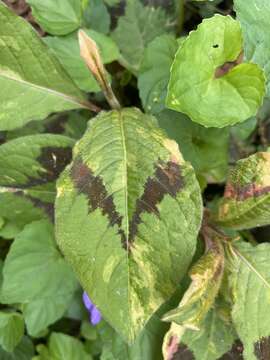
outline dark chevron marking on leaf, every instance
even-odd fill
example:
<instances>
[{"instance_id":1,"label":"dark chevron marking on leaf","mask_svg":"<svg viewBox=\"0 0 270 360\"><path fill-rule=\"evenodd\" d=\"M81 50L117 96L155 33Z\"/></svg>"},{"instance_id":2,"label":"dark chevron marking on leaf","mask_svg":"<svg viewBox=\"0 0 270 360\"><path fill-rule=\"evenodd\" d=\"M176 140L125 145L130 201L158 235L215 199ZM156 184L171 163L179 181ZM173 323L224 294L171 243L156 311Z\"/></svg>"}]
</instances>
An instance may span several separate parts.
<instances>
[{"instance_id":1,"label":"dark chevron marking on leaf","mask_svg":"<svg viewBox=\"0 0 270 360\"><path fill-rule=\"evenodd\" d=\"M130 241L134 240L136 235L138 226L141 222L141 214L144 212L153 213L158 216L159 212L157 206L163 199L166 194L168 194L175 198L180 189L184 186L183 179L181 175L181 170L179 164L171 161L164 165L160 164L156 167L155 174L153 178L148 178L146 183L144 192L141 198L137 200L136 205L136 209L130 224Z\"/></svg>"},{"instance_id":2,"label":"dark chevron marking on leaf","mask_svg":"<svg viewBox=\"0 0 270 360\"><path fill-rule=\"evenodd\" d=\"M126 235L122 229L120 229L122 222L122 217L116 210L112 195L109 196L101 178L93 174L92 170L85 165L81 159L77 158L73 163L71 170L71 177L74 182L77 189L80 193L84 193L87 197L89 202L90 211L101 207L103 215L107 215L110 222L110 226L117 224L119 228L118 232L121 236L123 246L128 250L137 233L138 226L141 222L141 214L144 212L153 213L158 216L159 214L157 204L161 202L165 195L168 194L175 198L180 189L183 187L183 179L181 175L181 170L179 164L171 161L163 165L161 164L157 165L154 177L149 177L146 182L144 192L140 199L137 200L135 212L129 224L130 232L128 242Z\"/></svg>"},{"instance_id":3,"label":"dark chevron marking on leaf","mask_svg":"<svg viewBox=\"0 0 270 360\"><path fill-rule=\"evenodd\" d=\"M52 203L47 203L41 200L30 195L26 194L22 191L17 192L13 193L18 196L22 196L32 202L34 206L38 208L43 209L48 216L51 221L54 222L54 204Z\"/></svg>"},{"instance_id":4,"label":"dark chevron marking on leaf","mask_svg":"<svg viewBox=\"0 0 270 360\"><path fill-rule=\"evenodd\" d=\"M127 242L124 232L120 227L122 222L122 217L116 210L112 195L109 196L101 178L93 174L92 170L83 163L81 159L77 158L73 163L71 170L71 177L74 182L76 187L80 193L82 193L86 195L89 201L89 206L90 210L95 210L98 208L102 208L102 214L108 216L110 222L110 226L118 225L119 229L118 232L121 237L123 246L126 247Z\"/></svg>"},{"instance_id":5,"label":"dark chevron marking on leaf","mask_svg":"<svg viewBox=\"0 0 270 360\"><path fill-rule=\"evenodd\" d=\"M270 359L270 337L264 337L258 341L254 344L254 353L258 360L266 360Z\"/></svg>"},{"instance_id":6,"label":"dark chevron marking on leaf","mask_svg":"<svg viewBox=\"0 0 270 360\"><path fill-rule=\"evenodd\" d=\"M228 183L226 187L224 196L225 198L234 199L238 201L243 201L249 198L255 197L259 197L270 192L270 186L261 186L254 183L252 183L242 186L233 185L229 183Z\"/></svg>"},{"instance_id":7,"label":"dark chevron marking on leaf","mask_svg":"<svg viewBox=\"0 0 270 360\"><path fill-rule=\"evenodd\" d=\"M172 355L172 357L167 359L168 360L195 360L195 358L193 352L184 344L179 344L175 352Z\"/></svg>"},{"instance_id":8,"label":"dark chevron marking on leaf","mask_svg":"<svg viewBox=\"0 0 270 360\"><path fill-rule=\"evenodd\" d=\"M235 67L243 62L243 60L244 54L242 50L239 55L235 61L233 61L227 62L217 68L215 72L215 78L219 78L224 76Z\"/></svg>"},{"instance_id":9,"label":"dark chevron marking on leaf","mask_svg":"<svg viewBox=\"0 0 270 360\"><path fill-rule=\"evenodd\" d=\"M233 345L231 349L226 353L219 358L218 360L244 360L243 355L243 345L240 340L237 340Z\"/></svg>"}]
</instances>

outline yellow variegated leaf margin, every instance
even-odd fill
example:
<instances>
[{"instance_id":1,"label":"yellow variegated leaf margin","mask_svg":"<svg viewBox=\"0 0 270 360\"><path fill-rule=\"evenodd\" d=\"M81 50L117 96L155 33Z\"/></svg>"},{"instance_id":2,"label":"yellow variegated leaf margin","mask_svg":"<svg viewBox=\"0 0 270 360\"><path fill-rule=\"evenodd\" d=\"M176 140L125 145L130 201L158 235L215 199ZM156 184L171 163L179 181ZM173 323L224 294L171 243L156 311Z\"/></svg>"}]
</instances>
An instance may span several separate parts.
<instances>
[{"instance_id":1,"label":"yellow variegated leaf margin","mask_svg":"<svg viewBox=\"0 0 270 360\"><path fill-rule=\"evenodd\" d=\"M224 196L220 205L218 219L222 225L232 227L236 229L246 229L270 224L270 152L259 152L245 159L238 161L235 167L231 172L228 179Z\"/></svg>"},{"instance_id":2,"label":"yellow variegated leaf margin","mask_svg":"<svg viewBox=\"0 0 270 360\"><path fill-rule=\"evenodd\" d=\"M56 223L57 241L66 258L72 265L83 287L108 321L122 336L127 342L132 342L150 317L174 292L192 260L196 245L196 239L201 220L202 207L200 190L191 166L184 161L175 142L168 139L158 127L155 118L141 113L138 109L132 108L102 113L92 120L86 133L75 147L72 164L66 169L58 183L58 195L56 203Z\"/></svg>"}]
</instances>

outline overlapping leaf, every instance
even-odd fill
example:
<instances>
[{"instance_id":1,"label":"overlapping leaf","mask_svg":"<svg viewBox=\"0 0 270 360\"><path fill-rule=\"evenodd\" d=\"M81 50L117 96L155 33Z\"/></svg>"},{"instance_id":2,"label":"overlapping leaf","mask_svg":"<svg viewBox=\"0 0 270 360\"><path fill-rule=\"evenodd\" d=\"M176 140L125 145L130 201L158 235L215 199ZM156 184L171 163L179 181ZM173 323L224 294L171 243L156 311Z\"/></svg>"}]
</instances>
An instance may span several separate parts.
<instances>
[{"instance_id":1,"label":"overlapping leaf","mask_svg":"<svg viewBox=\"0 0 270 360\"><path fill-rule=\"evenodd\" d=\"M22 315L18 313L14 312L8 312L0 311L0 344L4 350L11 353L21 340L23 336L24 332L24 323Z\"/></svg>"},{"instance_id":2,"label":"overlapping leaf","mask_svg":"<svg viewBox=\"0 0 270 360\"><path fill-rule=\"evenodd\" d=\"M0 346L0 356L1 360L31 360L34 355L34 347L31 341L26 335L12 353L4 351Z\"/></svg>"},{"instance_id":3,"label":"overlapping leaf","mask_svg":"<svg viewBox=\"0 0 270 360\"><path fill-rule=\"evenodd\" d=\"M55 196L55 181L68 163L71 161L71 154L74 141L67 137L59 135L46 134L42 135L35 135L18 138L0 146L0 198L1 204L0 211L0 215L6 219L15 220L18 226L25 224L31 221L45 217L53 218L53 204Z\"/></svg>"},{"instance_id":4,"label":"overlapping leaf","mask_svg":"<svg viewBox=\"0 0 270 360\"><path fill-rule=\"evenodd\" d=\"M236 166L230 173L226 187L225 193L220 205L219 212L219 221L223 225L238 229L246 229L270 224L270 152L259 152L245 159L238 161Z\"/></svg>"},{"instance_id":5,"label":"overlapping leaf","mask_svg":"<svg viewBox=\"0 0 270 360\"><path fill-rule=\"evenodd\" d=\"M216 15L209 19L203 20L196 31L192 31L177 53L172 67L166 103L169 108L188 114L194 122L197 122L207 127L222 127L244 121L256 113L257 109L262 103L265 91L265 81L263 72L258 65L251 63L243 63L242 35L239 23L228 16Z\"/></svg>"},{"instance_id":6,"label":"overlapping leaf","mask_svg":"<svg viewBox=\"0 0 270 360\"><path fill-rule=\"evenodd\" d=\"M240 338L244 345L244 358L250 360L265 360L269 358L270 350L270 318L269 314L270 298L270 274L269 270L270 252L270 244L264 244L253 246L247 243L241 243L239 244L234 244L235 249L234 270L230 277L230 280L233 291L233 299L234 303L233 307L232 316L235 327Z\"/></svg>"},{"instance_id":7,"label":"overlapping leaf","mask_svg":"<svg viewBox=\"0 0 270 360\"><path fill-rule=\"evenodd\" d=\"M154 118L142 114L138 109L125 109L101 114L91 122L87 132L75 148L72 164L67 168L58 184L58 193L56 205L56 221L57 241L64 254L75 270L83 286L104 316L119 333L128 341L133 341L146 322L162 303L170 297L176 289L190 262L195 250L197 233L201 218L201 204L200 191L191 166L184 162L174 141L167 139L157 126Z\"/></svg>"},{"instance_id":8,"label":"overlapping leaf","mask_svg":"<svg viewBox=\"0 0 270 360\"><path fill-rule=\"evenodd\" d=\"M57 59L50 53L45 45L31 26L21 18L17 16L0 1L0 114L0 130L9 130L22 126L31 120L39 120L47 117L50 113L77 108L83 108L88 106L83 95L63 69Z\"/></svg>"}]
</instances>

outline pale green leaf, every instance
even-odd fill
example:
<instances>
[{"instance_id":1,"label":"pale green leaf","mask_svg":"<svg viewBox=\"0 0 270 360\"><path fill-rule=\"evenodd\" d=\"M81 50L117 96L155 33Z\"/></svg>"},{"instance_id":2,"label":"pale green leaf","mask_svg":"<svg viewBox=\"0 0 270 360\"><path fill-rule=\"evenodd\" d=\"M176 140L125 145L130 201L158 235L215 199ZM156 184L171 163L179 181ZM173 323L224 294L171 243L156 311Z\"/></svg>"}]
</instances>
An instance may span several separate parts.
<instances>
[{"instance_id":1,"label":"pale green leaf","mask_svg":"<svg viewBox=\"0 0 270 360\"><path fill-rule=\"evenodd\" d=\"M39 120L47 117L50 113L77 108L89 108L83 95L66 73L56 58L49 51L30 24L16 15L0 1L0 84L1 88L0 95L0 130L9 130L20 127L32 120Z\"/></svg>"},{"instance_id":2,"label":"pale green leaf","mask_svg":"<svg viewBox=\"0 0 270 360\"><path fill-rule=\"evenodd\" d=\"M146 45L152 41L156 37L164 33L169 30L168 18L164 10L159 7L155 8L151 6L143 6L139 0L127 0L127 4L125 8L125 15L119 18L117 28L113 31L112 36L117 43L123 57L123 65L133 72L138 73L143 55Z\"/></svg>"},{"instance_id":3,"label":"pale green leaf","mask_svg":"<svg viewBox=\"0 0 270 360\"><path fill-rule=\"evenodd\" d=\"M167 334L163 346L164 360L180 359L187 360L221 360L221 356L229 350L230 350L235 339L235 332L231 324L225 322L220 316L214 307L208 314L203 322L199 331L188 330L184 331L182 326L173 323L173 325Z\"/></svg>"},{"instance_id":4,"label":"pale green leaf","mask_svg":"<svg viewBox=\"0 0 270 360\"><path fill-rule=\"evenodd\" d=\"M207 245L205 254L194 264L189 272L190 279L192 280L178 307L165 314L162 319L165 321L172 322L182 326L186 329L199 330L201 324L214 302L220 287L223 276L224 266L224 252L223 245L220 238L211 232L209 227L204 227L205 240Z\"/></svg>"},{"instance_id":5,"label":"pale green leaf","mask_svg":"<svg viewBox=\"0 0 270 360\"><path fill-rule=\"evenodd\" d=\"M263 72L258 65L251 63L242 63L242 39L240 26L238 22L229 16L216 15L212 18L203 20L196 30L191 32L177 52L172 67L166 103L169 108L185 113L194 121L208 127L222 127L244 121L255 114L257 110L262 103L265 91L265 80Z\"/></svg>"},{"instance_id":6,"label":"pale green leaf","mask_svg":"<svg viewBox=\"0 0 270 360\"><path fill-rule=\"evenodd\" d=\"M37 348L39 355L33 357L33 360L92 360L92 356L85 352L82 342L75 338L61 333L57 333L53 332L50 336L47 349L44 345L38 345Z\"/></svg>"},{"instance_id":7,"label":"pale green leaf","mask_svg":"<svg viewBox=\"0 0 270 360\"><path fill-rule=\"evenodd\" d=\"M224 196L220 204L218 217L218 221L224 226L239 229L247 229L270 224L270 152L259 152L245 159L239 160L234 168L229 175Z\"/></svg>"},{"instance_id":8,"label":"pale green leaf","mask_svg":"<svg viewBox=\"0 0 270 360\"><path fill-rule=\"evenodd\" d=\"M89 92L96 92L100 90L100 88L93 76L88 69L80 55L79 44L77 34L71 34L64 37L46 37L45 41L47 44L53 51L63 66L80 89ZM86 34L92 38L97 44L100 50L103 63L106 64L118 59L119 57L119 52L115 43L108 37L93 30L85 30Z\"/></svg>"},{"instance_id":9,"label":"pale green leaf","mask_svg":"<svg viewBox=\"0 0 270 360\"><path fill-rule=\"evenodd\" d=\"M0 146L0 199L1 203L0 212L0 216L17 223L16 224L19 228L23 225L43 217L53 218L53 206L55 195L55 181L68 163L71 161L71 154L74 141L66 136L45 134L43 135L35 135L22 137L8 142Z\"/></svg>"},{"instance_id":10,"label":"pale green leaf","mask_svg":"<svg viewBox=\"0 0 270 360\"><path fill-rule=\"evenodd\" d=\"M174 139L178 144L180 149L186 161L190 161L196 172L199 176L204 178L209 183L223 182L226 178L228 167L229 141L229 128L220 129L214 128L206 128L193 122L184 114L166 109L157 115L160 127L164 129L170 138Z\"/></svg>"},{"instance_id":11,"label":"pale green leaf","mask_svg":"<svg viewBox=\"0 0 270 360\"><path fill-rule=\"evenodd\" d=\"M248 360L255 360L260 359L264 360L268 359L270 344L270 318L269 314L270 300L270 274L269 270L270 254L270 244L261 244L256 246L246 243L234 244L234 268L229 278L232 287L233 297L233 304L232 316L235 327L240 338L244 345L244 358Z\"/></svg>"},{"instance_id":12,"label":"pale green leaf","mask_svg":"<svg viewBox=\"0 0 270 360\"><path fill-rule=\"evenodd\" d=\"M12 352L17 345L18 345L22 338L24 333L24 321L22 315L16 312L8 312L0 311L0 344L4 350L8 352Z\"/></svg>"},{"instance_id":13,"label":"pale green leaf","mask_svg":"<svg viewBox=\"0 0 270 360\"><path fill-rule=\"evenodd\" d=\"M62 251L75 270L83 286L106 320L128 341L132 342L150 317L176 290L190 263L196 247L196 238L201 219L202 208L200 190L191 166L184 162L175 142L166 138L153 117L145 115L135 108L99 114L91 123L84 137L75 145L73 163L66 170L58 183L58 192L56 204L56 223L57 241Z\"/></svg>"},{"instance_id":14,"label":"pale green leaf","mask_svg":"<svg viewBox=\"0 0 270 360\"><path fill-rule=\"evenodd\" d=\"M243 33L245 55L248 61L258 64L263 68L267 79L267 96L270 97L270 49L269 45L270 39L270 31L269 24L270 8L268 0L252 0L247 7L247 2L244 0L234 0L234 8L236 12L237 18L240 22Z\"/></svg>"},{"instance_id":15,"label":"pale green leaf","mask_svg":"<svg viewBox=\"0 0 270 360\"><path fill-rule=\"evenodd\" d=\"M51 34L58 35L64 35L72 32L80 27L82 18L82 0L26 0L31 7L33 16L42 28L45 31Z\"/></svg>"},{"instance_id":16,"label":"pale green leaf","mask_svg":"<svg viewBox=\"0 0 270 360\"><path fill-rule=\"evenodd\" d=\"M0 359L3 360L31 360L34 355L34 347L31 341L28 337L25 336L19 344L14 350L12 353L4 351L0 346Z\"/></svg>"},{"instance_id":17,"label":"pale green leaf","mask_svg":"<svg viewBox=\"0 0 270 360\"><path fill-rule=\"evenodd\" d=\"M21 233L16 238L12 245L5 261L3 272L3 284L1 294L1 302L10 304L15 303L22 303L26 323L28 331L31 335L35 335L62 316L68 307L72 299L77 283L72 271L69 266L64 260L57 249L53 235L53 227L49 222L42 220L27 225Z\"/></svg>"},{"instance_id":18,"label":"pale green leaf","mask_svg":"<svg viewBox=\"0 0 270 360\"><path fill-rule=\"evenodd\" d=\"M165 101L170 74L170 68L174 58L174 56L178 47L178 43L173 35L165 34L154 39L148 46L145 51L138 78L138 86L143 106L146 111L154 114L162 111L165 107Z\"/></svg>"}]
</instances>

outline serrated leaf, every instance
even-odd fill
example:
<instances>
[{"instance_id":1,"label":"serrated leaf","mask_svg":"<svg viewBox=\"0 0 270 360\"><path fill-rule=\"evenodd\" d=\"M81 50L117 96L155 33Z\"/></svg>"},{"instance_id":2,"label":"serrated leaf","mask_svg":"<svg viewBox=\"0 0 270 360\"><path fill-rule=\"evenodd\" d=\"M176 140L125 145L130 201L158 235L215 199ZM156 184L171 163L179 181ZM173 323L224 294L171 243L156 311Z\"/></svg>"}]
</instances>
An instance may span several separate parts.
<instances>
[{"instance_id":1,"label":"serrated leaf","mask_svg":"<svg viewBox=\"0 0 270 360\"><path fill-rule=\"evenodd\" d=\"M230 324L223 321L216 310L212 309L208 314L202 324L200 331L194 331L190 330L184 331L182 326L174 324L166 336L164 345L164 360L172 360L176 359L191 360L216 360L218 359L231 348L235 338L235 332Z\"/></svg>"},{"instance_id":2,"label":"serrated leaf","mask_svg":"<svg viewBox=\"0 0 270 360\"><path fill-rule=\"evenodd\" d=\"M32 360L92 360L92 356L85 352L82 342L75 338L71 336L65 335L67 334L57 333L53 332L50 337L48 344L48 349L43 345L38 345L37 348L39 355L35 356Z\"/></svg>"},{"instance_id":3,"label":"serrated leaf","mask_svg":"<svg viewBox=\"0 0 270 360\"><path fill-rule=\"evenodd\" d=\"M16 222L19 227L32 221L45 217L53 218L53 206L55 195L55 181L66 166L71 160L71 153L74 140L60 135L45 134L43 135L35 135L22 137L8 142L0 146L0 199L1 203L0 212L0 216Z\"/></svg>"},{"instance_id":4,"label":"serrated leaf","mask_svg":"<svg viewBox=\"0 0 270 360\"><path fill-rule=\"evenodd\" d=\"M170 138L174 139L178 143L180 150L187 161L190 161L196 172L199 176L204 178L209 183L223 182L226 178L228 167L229 143L229 128L218 129L216 128L206 128L193 122L184 114L166 109L157 115L160 127L164 129Z\"/></svg>"},{"instance_id":5,"label":"serrated leaf","mask_svg":"<svg viewBox=\"0 0 270 360\"><path fill-rule=\"evenodd\" d=\"M270 295L270 275L269 271L270 251L270 244L261 244L256 246L246 243L234 243L234 249L235 255L233 272L229 277L233 293L233 303L232 316L235 327L240 338L244 345L244 358L250 360L265 360L269 357L270 345L270 321L269 317Z\"/></svg>"},{"instance_id":6,"label":"serrated leaf","mask_svg":"<svg viewBox=\"0 0 270 360\"><path fill-rule=\"evenodd\" d=\"M16 303L22 303L24 315L28 331L31 335L35 335L62 316L70 304L73 294L77 287L77 283L72 271L60 254L56 247L53 234L53 226L45 220L41 220L27 225L21 233L16 238L12 245L4 263L3 276L3 282L1 294L1 302L9 304Z\"/></svg>"},{"instance_id":7,"label":"serrated leaf","mask_svg":"<svg viewBox=\"0 0 270 360\"><path fill-rule=\"evenodd\" d=\"M0 344L4 350L8 352L12 352L17 345L18 345L22 338L24 333L24 323L22 315L16 312L8 312L0 311Z\"/></svg>"},{"instance_id":8,"label":"serrated leaf","mask_svg":"<svg viewBox=\"0 0 270 360\"><path fill-rule=\"evenodd\" d=\"M139 70L145 47L149 43L156 37L168 31L169 27L167 23L168 18L164 10L159 7L155 8L150 6L143 6L139 0L127 0L125 11L125 15L119 18L117 28L112 32L112 37L118 45L119 48L124 60L123 65L136 74Z\"/></svg>"},{"instance_id":9,"label":"serrated leaf","mask_svg":"<svg viewBox=\"0 0 270 360\"><path fill-rule=\"evenodd\" d=\"M138 109L132 108L100 114L90 122L90 127L75 148L73 162L66 170L58 183L58 192L56 204L56 221L57 241L66 258L72 265L84 288L107 320L127 341L132 342L150 317L175 291L191 260L195 250L197 234L201 219L201 200L200 191L191 166L183 161L175 142L166 138L157 126L154 118L143 114ZM110 305L106 294L110 294Z\"/></svg>"},{"instance_id":10,"label":"serrated leaf","mask_svg":"<svg viewBox=\"0 0 270 360\"><path fill-rule=\"evenodd\" d=\"M82 18L82 0L26 0L31 7L33 16L45 32L55 35L64 35L72 32L80 27Z\"/></svg>"},{"instance_id":11,"label":"serrated leaf","mask_svg":"<svg viewBox=\"0 0 270 360\"><path fill-rule=\"evenodd\" d=\"M93 76L89 71L80 55L79 43L77 34L71 34L64 37L46 37L45 41L53 51L63 66L77 85L78 87L87 92L95 92L100 91L100 88ZM119 53L117 46L110 38L102 34L92 30L85 30L86 34L92 38L97 44L100 50L103 63L106 64L118 59Z\"/></svg>"},{"instance_id":12,"label":"serrated leaf","mask_svg":"<svg viewBox=\"0 0 270 360\"><path fill-rule=\"evenodd\" d=\"M225 191L224 197L220 203L218 221L224 226L239 229L247 229L270 224L270 215L269 211L270 199L270 152L259 152L245 159L239 160L234 168L229 175Z\"/></svg>"},{"instance_id":13,"label":"serrated leaf","mask_svg":"<svg viewBox=\"0 0 270 360\"><path fill-rule=\"evenodd\" d=\"M269 44L270 38L270 32L268 18L269 20L270 13L269 0L254 0L246 7L246 0L234 0L234 8L237 14L237 18L240 22L243 33L244 41L244 49L247 60L259 64L264 70L267 80L267 96L270 97L270 62L269 64L270 52Z\"/></svg>"},{"instance_id":14,"label":"serrated leaf","mask_svg":"<svg viewBox=\"0 0 270 360\"><path fill-rule=\"evenodd\" d=\"M3 360L31 360L34 355L34 349L33 345L31 341L28 337L25 336L19 344L14 350L12 353L4 351L0 346L0 359Z\"/></svg>"},{"instance_id":15,"label":"serrated leaf","mask_svg":"<svg viewBox=\"0 0 270 360\"><path fill-rule=\"evenodd\" d=\"M212 18L203 20L196 30L191 32L176 54L172 67L166 103L169 108L185 113L195 122L208 127L222 127L244 121L255 114L257 110L262 103L265 92L265 82L264 73L258 65L251 63L242 63L242 39L240 26L238 22L229 16L216 15Z\"/></svg>"},{"instance_id":16,"label":"serrated leaf","mask_svg":"<svg viewBox=\"0 0 270 360\"><path fill-rule=\"evenodd\" d=\"M206 239L206 252L192 267L188 274L192 280L180 303L177 308L171 310L162 317L164 321L172 322L182 326L186 329L199 330L201 323L212 306L219 290L223 276L224 266L224 250L220 238L212 233L209 229L205 227L204 231Z\"/></svg>"},{"instance_id":17,"label":"serrated leaf","mask_svg":"<svg viewBox=\"0 0 270 360\"><path fill-rule=\"evenodd\" d=\"M165 107L165 100L167 93L167 87L170 75L170 68L174 58L175 53L178 48L178 43L173 35L165 34L154 39L147 47L144 54L138 78L138 86L143 106L146 111L155 114L161 112Z\"/></svg>"},{"instance_id":18,"label":"serrated leaf","mask_svg":"<svg viewBox=\"0 0 270 360\"><path fill-rule=\"evenodd\" d=\"M46 46L32 27L24 20L16 15L0 1L0 83L1 87L0 102L0 130L9 130L20 127L32 120L39 120L47 117L50 113L79 108L89 108L83 95L63 69L56 58L49 52Z\"/></svg>"}]
</instances>

